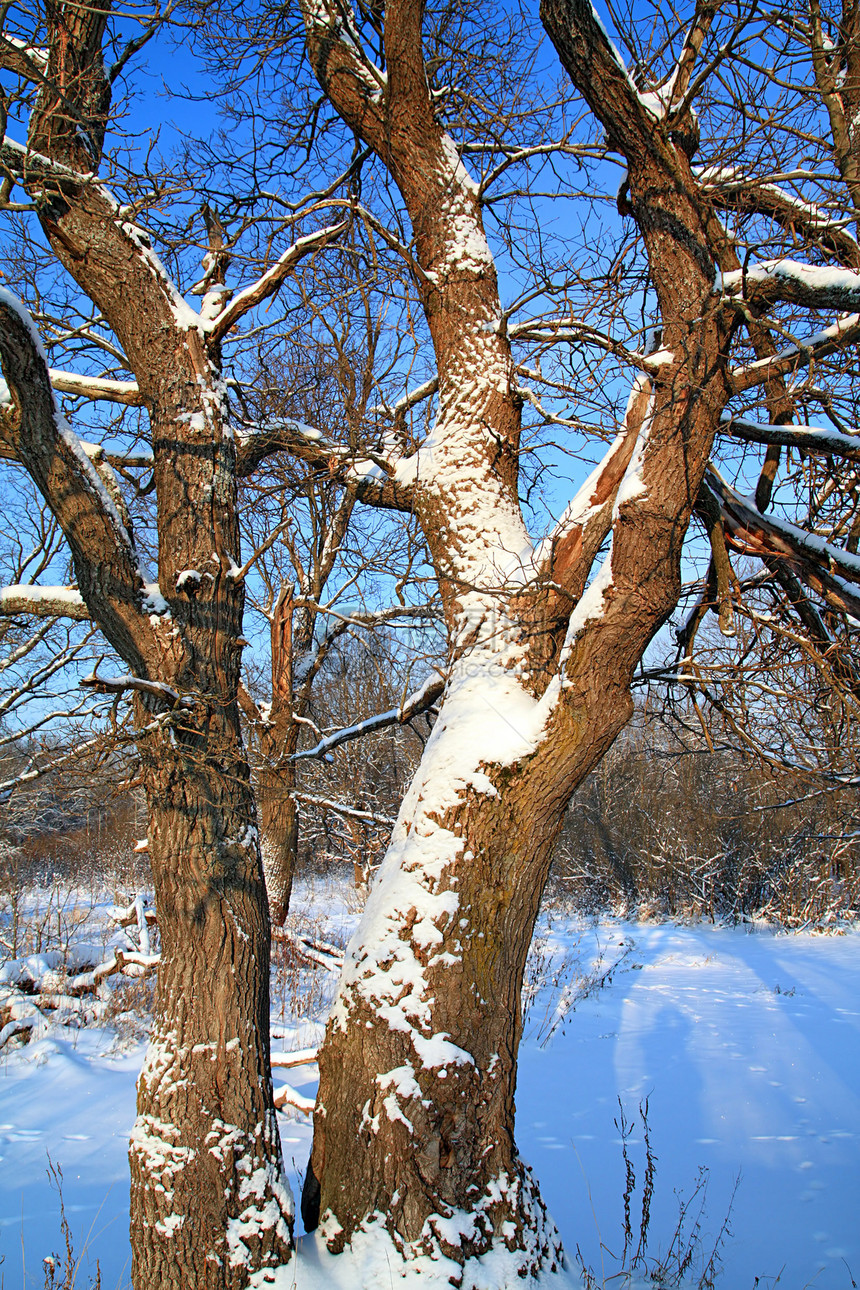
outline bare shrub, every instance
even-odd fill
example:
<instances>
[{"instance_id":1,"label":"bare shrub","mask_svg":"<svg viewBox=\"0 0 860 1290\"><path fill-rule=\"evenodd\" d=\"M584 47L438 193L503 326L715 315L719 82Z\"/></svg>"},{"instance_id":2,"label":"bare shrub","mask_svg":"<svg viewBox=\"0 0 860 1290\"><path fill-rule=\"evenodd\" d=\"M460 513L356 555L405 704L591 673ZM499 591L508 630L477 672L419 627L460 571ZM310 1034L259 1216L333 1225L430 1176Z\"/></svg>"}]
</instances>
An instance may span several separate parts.
<instances>
[{"instance_id":1,"label":"bare shrub","mask_svg":"<svg viewBox=\"0 0 860 1290\"><path fill-rule=\"evenodd\" d=\"M48 1172L51 1185L56 1191L59 1199L61 1231L64 1243L62 1254L54 1253L43 1258L44 1280L44 1290L73 1290L77 1287L83 1288L78 1276L81 1269L81 1261L86 1251L86 1245L80 1256L75 1254L72 1232L66 1215L63 1194L63 1173L59 1163L55 1163L48 1156ZM95 1276L88 1279L88 1290L101 1290L101 1271L97 1260Z\"/></svg>"},{"instance_id":2,"label":"bare shrub","mask_svg":"<svg viewBox=\"0 0 860 1290\"><path fill-rule=\"evenodd\" d=\"M654 1251L651 1227L652 1211L657 1175L657 1157L654 1150L648 1116L648 1099L638 1105L638 1114L629 1119L619 1098L619 1114L615 1121L621 1143L624 1177L622 1201L623 1213L620 1254L601 1241L601 1250L618 1265L610 1276L598 1276L593 1267L587 1264L579 1246L576 1250L576 1262L586 1290L604 1290L607 1283L625 1285L648 1283L662 1290L676 1290L682 1286L692 1290L712 1290L721 1269L721 1252L731 1233L730 1219L739 1183L736 1179L726 1212L714 1237L705 1232L707 1209L709 1170L700 1166L691 1189L686 1192L675 1190L678 1206L678 1216L667 1247ZM637 1117L641 1126L644 1159L639 1167L632 1150ZM637 1166L641 1169L641 1188L637 1193Z\"/></svg>"},{"instance_id":3,"label":"bare shrub","mask_svg":"<svg viewBox=\"0 0 860 1290\"><path fill-rule=\"evenodd\" d=\"M858 806L856 789L830 790L784 770L777 772L739 753L674 747L640 728L621 740L581 788L569 812L556 854L555 881L581 912L594 913L607 909L642 916L735 921L762 917L792 929L858 917L860 909L860 858L856 822Z\"/></svg>"}]
</instances>

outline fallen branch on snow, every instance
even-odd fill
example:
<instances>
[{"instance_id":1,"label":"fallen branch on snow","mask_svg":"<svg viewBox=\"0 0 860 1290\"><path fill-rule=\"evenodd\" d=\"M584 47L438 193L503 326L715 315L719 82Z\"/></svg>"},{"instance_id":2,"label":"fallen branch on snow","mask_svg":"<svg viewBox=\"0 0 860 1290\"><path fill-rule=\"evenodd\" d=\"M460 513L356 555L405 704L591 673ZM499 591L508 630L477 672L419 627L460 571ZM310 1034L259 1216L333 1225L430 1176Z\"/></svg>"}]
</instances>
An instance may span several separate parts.
<instances>
[{"instance_id":1,"label":"fallen branch on snow","mask_svg":"<svg viewBox=\"0 0 860 1290\"><path fill-rule=\"evenodd\" d=\"M132 977L141 978L148 976L160 961L161 955L130 952L117 950L111 958L100 964L90 971L78 974L67 982L66 992L74 996L95 991L101 983L114 974L121 972ZM135 967L138 971L127 971Z\"/></svg>"},{"instance_id":2,"label":"fallen branch on snow","mask_svg":"<svg viewBox=\"0 0 860 1290\"><path fill-rule=\"evenodd\" d=\"M277 938L288 942L299 957L316 966L320 966L338 976L343 968L343 952L336 946L309 936L282 928L272 929Z\"/></svg>"},{"instance_id":3,"label":"fallen branch on snow","mask_svg":"<svg viewBox=\"0 0 860 1290\"><path fill-rule=\"evenodd\" d=\"M0 1051L4 1047L7 1042L17 1034L21 1034L25 1033L29 1036L32 1030L37 1023L38 1019L35 1015L24 1019L15 1019L9 1022L0 1029Z\"/></svg>"}]
</instances>

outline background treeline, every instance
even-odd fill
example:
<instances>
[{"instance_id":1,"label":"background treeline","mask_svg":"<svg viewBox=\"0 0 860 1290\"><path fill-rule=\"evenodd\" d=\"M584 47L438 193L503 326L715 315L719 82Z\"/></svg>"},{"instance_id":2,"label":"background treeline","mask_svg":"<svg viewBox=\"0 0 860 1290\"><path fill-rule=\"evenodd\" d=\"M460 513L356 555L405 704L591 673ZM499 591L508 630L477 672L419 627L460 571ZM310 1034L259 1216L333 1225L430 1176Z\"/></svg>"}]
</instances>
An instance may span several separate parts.
<instances>
[{"instance_id":1,"label":"background treeline","mask_svg":"<svg viewBox=\"0 0 860 1290\"><path fill-rule=\"evenodd\" d=\"M589 915L609 911L631 916L736 920L761 917L791 928L855 918L860 912L860 795L851 782L849 748L842 748L837 775L768 758L759 750L731 744L716 719L700 726L690 701L669 699L665 691L640 704L633 722L573 798L557 850L549 896ZM147 886L146 855L133 849L146 832L146 815L134 761L125 748L104 742L96 754L74 757L74 746L45 745L40 754L12 745L5 752L5 771L46 758L61 762L56 769L19 788L8 803L0 860L4 902L23 884L49 885L53 880L113 883L124 891ZM298 872L342 867L359 888L365 887L389 840L391 825L434 720L433 709L408 725L396 724L337 746L334 752L297 761L296 792L299 796ZM396 707L417 683L413 658L390 632L348 635L333 648L316 686L298 751L312 750L329 730L337 731Z\"/></svg>"},{"instance_id":2,"label":"background treeline","mask_svg":"<svg viewBox=\"0 0 860 1290\"><path fill-rule=\"evenodd\" d=\"M554 878L581 910L594 913L608 908L635 915L736 920L761 916L792 928L857 916L860 906L856 790L830 791L810 785L809 777L781 768L769 768L750 756L698 748L672 748L670 739L656 739L645 718L619 742L581 788L570 809L555 860Z\"/></svg>"}]
</instances>

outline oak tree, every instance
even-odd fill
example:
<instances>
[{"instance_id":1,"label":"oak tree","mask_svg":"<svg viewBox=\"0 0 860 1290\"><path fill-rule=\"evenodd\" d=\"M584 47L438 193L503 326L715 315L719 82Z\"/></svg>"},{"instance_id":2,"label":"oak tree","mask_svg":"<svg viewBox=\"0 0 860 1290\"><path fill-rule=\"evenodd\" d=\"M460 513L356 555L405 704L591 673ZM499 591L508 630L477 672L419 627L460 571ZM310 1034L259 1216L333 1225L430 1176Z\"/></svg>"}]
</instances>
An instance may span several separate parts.
<instances>
[{"instance_id":1,"label":"oak tree","mask_svg":"<svg viewBox=\"0 0 860 1290\"><path fill-rule=\"evenodd\" d=\"M331 106L386 171L411 237L406 247L438 368L436 423L412 452L376 456L386 504L407 507L421 523L433 559L448 629L449 677L438 721L410 790L350 952L320 1058L321 1082L302 1213L334 1253L380 1246L394 1257L470 1285L475 1260L494 1251L493 1284L560 1265L561 1245L514 1143L514 1101L520 989L531 932L559 828L570 797L631 717L631 683L646 649L679 601L683 542L695 508L704 516L714 552L707 603L720 604L727 629L732 590L726 544L760 554L784 589L811 622L810 597L844 616L856 614L858 565L851 550L769 512L781 446L853 454L851 435L796 426L806 409L793 384L799 370L847 350L860 334L856 313L787 343L781 305L801 314L851 310L860 298L856 267L841 268L840 257L854 251L849 163L834 219L775 186L765 153L741 134L741 174L693 162L701 139L693 102L754 59L771 87L782 84L758 7L699 2L682 26L667 18L631 73L588 2L544 0L541 17L565 68L624 173L617 204L645 270L644 303L656 312L656 339L639 346L568 311L518 327L500 298L499 275L484 228L491 181L530 153L509 138L518 113L492 115L480 146L472 123L482 110L479 51L493 39L475 31L459 6L425 7L416 0L392 0L383 11L326 0L304 0L302 7L310 65ZM514 344L542 330L620 354L637 370L614 443L543 541L533 542L526 525L521 487L522 369ZM825 61L828 112L849 119L856 16L853 7L816 51L814 14L805 27L786 17L785 41L806 37L808 57ZM768 446L755 501L745 498L709 464L718 434L740 426L731 409L746 413L748 438ZM733 143L724 103L705 119L719 131L703 150L719 159ZM600 139L572 146L569 135L534 150L582 157L597 155ZM768 235L746 246L744 216L752 208L768 222ZM468 27L474 41L471 63L455 40ZM749 114L750 96L739 89L728 108ZM802 258L786 254L785 231L803 247ZM747 411L761 390L765 422ZM485 168L476 180L465 162L476 154ZM531 297L550 290L546 273ZM827 124L817 98L817 128Z\"/></svg>"},{"instance_id":2,"label":"oak tree","mask_svg":"<svg viewBox=\"0 0 860 1290\"><path fill-rule=\"evenodd\" d=\"M127 175L104 144L116 127L114 98L129 60L159 31L171 13L157 8L139 15L135 28L108 3L83 6L71 0L32 12L5 9L0 52L10 130L2 145L3 202L16 217L37 222L36 237L62 271L80 321L66 332L88 337L110 371L51 371L30 314L9 291L0 294L0 355L9 396L0 408L1 450L26 468L62 530L73 565L75 587L19 592L17 609L91 619L127 668L120 675L92 674L91 690L131 696L149 814L148 839L163 948L151 1045L138 1085L138 1115L131 1142L133 1279L136 1286L243 1286L284 1263L291 1250L292 1204L284 1183L269 1066L269 919L261 868L256 815L238 710L244 586L236 497L241 463L227 413L222 344L246 313L275 293L298 263L336 237L343 223L317 224L297 239L297 221L281 221L281 248L262 275L235 294L224 283L227 259L221 222L203 210L205 259L198 310L188 304L157 254L143 223L163 199L163 175ZM155 579L144 568L128 504L108 452L82 441L58 407L54 390L144 410L147 451L116 461L117 469L150 471L156 511Z\"/></svg>"}]
</instances>

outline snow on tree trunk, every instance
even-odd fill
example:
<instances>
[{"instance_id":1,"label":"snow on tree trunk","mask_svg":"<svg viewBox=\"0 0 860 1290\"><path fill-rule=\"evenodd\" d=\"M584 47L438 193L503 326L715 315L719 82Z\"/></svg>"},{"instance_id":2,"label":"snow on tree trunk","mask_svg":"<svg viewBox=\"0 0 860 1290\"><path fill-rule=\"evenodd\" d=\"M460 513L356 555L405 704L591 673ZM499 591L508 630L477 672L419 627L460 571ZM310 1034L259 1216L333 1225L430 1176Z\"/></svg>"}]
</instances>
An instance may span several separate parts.
<instances>
[{"instance_id":1,"label":"snow on tree trunk","mask_svg":"<svg viewBox=\"0 0 860 1290\"><path fill-rule=\"evenodd\" d=\"M571 793L630 717L629 697L614 686L572 716L553 683L538 698L518 676L528 655L527 637L501 647L494 627L455 664L443 707L402 808L390 847L349 950L341 986L320 1054L320 1084L313 1150L301 1205L306 1226L318 1223L330 1249L364 1255L376 1244L453 1286L468 1283L470 1261L493 1252L492 1285L563 1266L561 1244L530 1173L518 1157L514 1136L516 1061L521 1031L520 994L530 940L555 841Z\"/></svg>"},{"instance_id":2,"label":"snow on tree trunk","mask_svg":"<svg viewBox=\"0 0 860 1290\"><path fill-rule=\"evenodd\" d=\"M237 728L203 704L180 718L169 734L141 738L150 816L149 845L162 941L153 1035L138 1085L138 1113L131 1140L133 1281L137 1290L189 1286L237 1289L248 1285L252 1275L286 1262L291 1248L292 1204L285 1187L269 1069L269 928L261 872L253 801Z\"/></svg>"},{"instance_id":3,"label":"snow on tree trunk","mask_svg":"<svg viewBox=\"0 0 860 1290\"><path fill-rule=\"evenodd\" d=\"M392 465L393 481L407 489L430 548L446 614L451 671L443 705L348 955L344 978L322 1049L313 1152L302 1203L306 1224L317 1222L330 1250L412 1266L440 1284L501 1286L560 1265L560 1243L516 1151L513 1133L520 990L528 947L558 828L572 792L605 752L633 711L629 685L643 651L678 599L681 544L727 390L723 360L729 324L707 305L714 281L710 236L720 232L695 198L688 163L667 140L650 142L653 126L603 35L592 71L627 147L631 193L652 263L664 326L663 346L634 384L622 432L544 544L531 546L518 497L520 401L477 189L435 115L424 69L420 6L393 0L385 11L383 91L342 5L307 0L304 12L310 61L333 106L387 164L409 214L420 271L415 276L435 349L440 390L436 423L413 455ZM608 536L611 549L588 585L591 564Z\"/></svg>"},{"instance_id":4,"label":"snow on tree trunk","mask_svg":"<svg viewBox=\"0 0 860 1290\"><path fill-rule=\"evenodd\" d=\"M422 1255L454 1264L445 1270L458 1285L464 1261L497 1245L511 1253L510 1275L560 1263L560 1244L530 1176L517 1155L513 1134L515 1058L520 1032L519 994L531 931L561 812L558 801L535 820L537 787L514 766L480 764L474 755L491 733L524 742L494 710L491 688L485 709L470 683L459 721L456 698L448 699L404 805L391 845L352 946L322 1052L314 1148L303 1200L304 1221L313 1223L319 1208L323 1233L334 1252L379 1228L410 1261Z\"/></svg>"}]
</instances>

